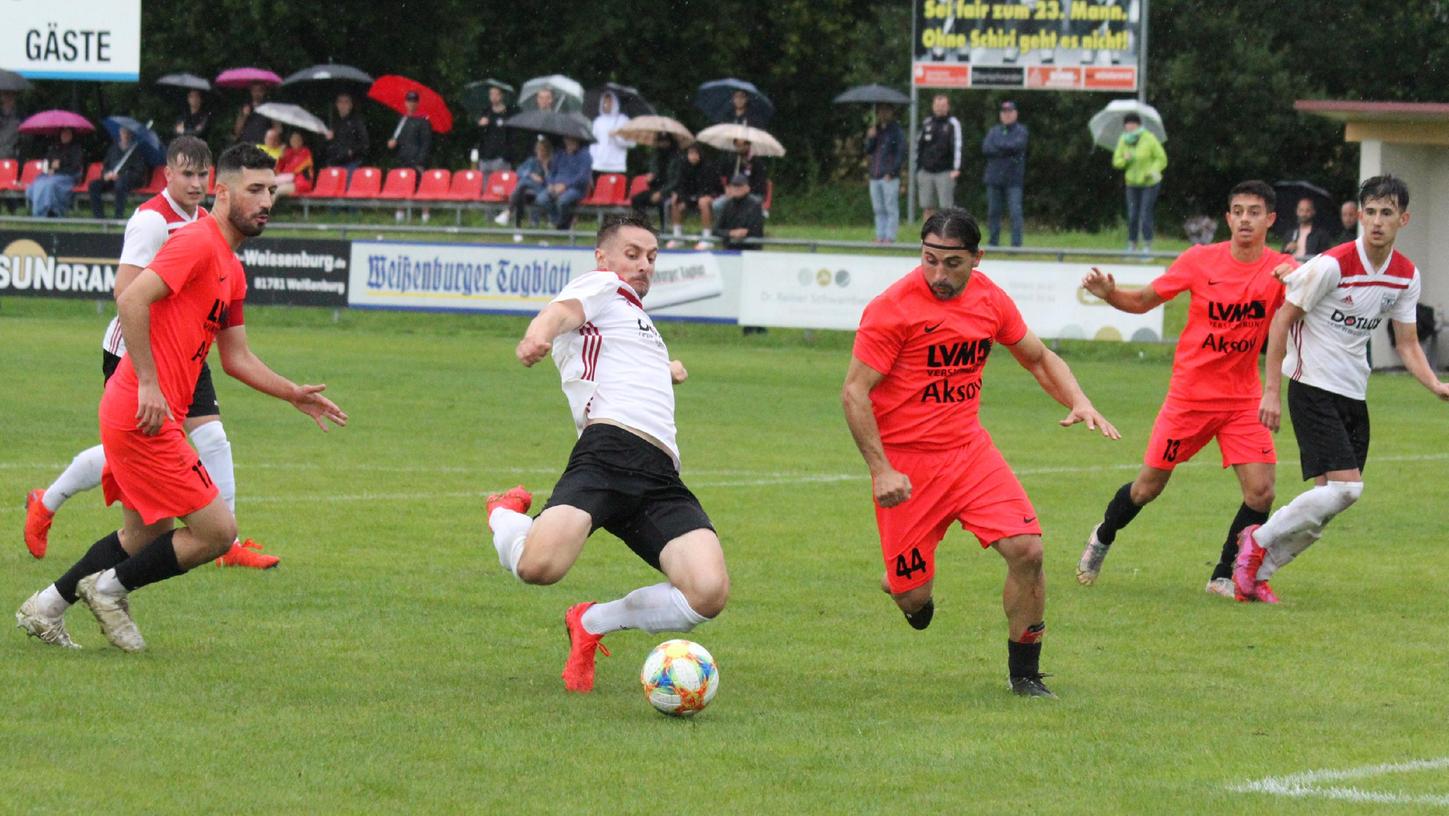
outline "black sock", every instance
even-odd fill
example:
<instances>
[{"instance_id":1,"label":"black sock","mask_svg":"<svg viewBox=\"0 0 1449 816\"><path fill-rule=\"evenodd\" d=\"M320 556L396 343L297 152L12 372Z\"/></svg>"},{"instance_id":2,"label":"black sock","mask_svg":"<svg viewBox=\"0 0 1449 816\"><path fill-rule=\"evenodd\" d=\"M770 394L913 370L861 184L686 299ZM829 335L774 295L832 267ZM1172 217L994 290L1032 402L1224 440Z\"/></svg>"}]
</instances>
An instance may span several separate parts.
<instances>
[{"instance_id":1,"label":"black sock","mask_svg":"<svg viewBox=\"0 0 1449 816\"><path fill-rule=\"evenodd\" d=\"M928 598L925 604L914 612L908 612L904 613L907 623L917 630L923 630L927 628L932 620L934 609L934 603L933 598Z\"/></svg>"},{"instance_id":2,"label":"black sock","mask_svg":"<svg viewBox=\"0 0 1449 816\"><path fill-rule=\"evenodd\" d=\"M116 567L116 578L130 592L147 585L180 575L187 572L179 566L173 542L176 530L172 530L160 536L136 554Z\"/></svg>"},{"instance_id":3,"label":"black sock","mask_svg":"<svg viewBox=\"0 0 1449 816\"><path fill-rule=\"evenodd\" d=\"M1008 641L1008 653L1009 673L1010 677L1021 677L1040 675L1039 661L1045 624L1042 622L1029 627L1023 638L1028 642Z\"/></svg>"},{"instance_id":4,"label":"black sock","mask_svg":"<svg viewBox=\"0 0 1449 816\"><path fill-rule=\"evenodd\" d=\"M1131 498L1131 483L1129 482L1119 489L1107 506L1101 526L1097 529L1097 540L1105 546L1109 546L1114 542L1116 533L1129 524L1141 510L1141 505L1134 504Z\"/></svg>"},{"instance_id":5,"label":"black sock","mask_svg":"<svg viewBox=\"0 0 1449 816\"><path fill-rule=\"evenodd\" d=\"M1212 575L1213 579L1232 577L1234 563L1238 550L1238 538L1243 529L1252 525L1265 523L1269 516L1269 512L1255 510L1243 503L1238 510L1231 524L1226 540L1223 545L1220 560Z\"/></svg>"},{"instance_id":6,"label":"black sock","mask_svg":"<svg viewBox=\"0 0 1449 816\"><path fill-rule=\"evenodd\" d=\"M118 530L98 540L62 577L55 581L55 586L62 597L68 602L73 604L77 601L76 586L81 579L91 574L116 566L128 558L128 553L121 547Z\"/></svg>"}]
</instances>

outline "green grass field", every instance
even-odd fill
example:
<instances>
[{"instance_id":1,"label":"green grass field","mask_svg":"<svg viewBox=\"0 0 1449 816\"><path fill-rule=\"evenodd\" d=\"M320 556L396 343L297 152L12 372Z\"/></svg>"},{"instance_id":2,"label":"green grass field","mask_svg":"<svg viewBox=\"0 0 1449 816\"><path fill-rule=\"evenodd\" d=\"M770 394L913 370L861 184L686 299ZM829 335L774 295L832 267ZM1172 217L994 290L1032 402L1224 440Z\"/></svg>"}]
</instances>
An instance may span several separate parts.
<instances>
[{"instance_id":1,"label":"green grass field","mask_svg":"<svg viewBox=\"0 0 1449 816\"><path fill-rule=\"evenodd\" d=\"M1364 500L1333 524L1323 541L1275 580L1281 607L1234 604L1202 592L1238 494L1209 447L1120 538L1095 588L1072 580L1082 541L1113 491L1133 474L1169 373L1167 348L1066 345L1062 351L1097 404L1125 433L1117 444L1054 423L1063 414L1003 352L988 367L983 420L1032 495L1047 532L1048 632L1043 663L1059 701L1019 700L1006 692L1001 560L958 529L942 544L934 625L913 632L884 595L867 478L842 419L837 394L850 349L847 334L780 332L742 339L734 328L661 325L692 376L678 391L684 473L722 533L734 585L728 610L691 634L719 659L723 686L711 708L690 722L658 716L641 697L636 674L648 649L669 635L611 634L595 694L571 697L562 690L562 611L577 600L612 598L658 578L608 534L597 534L572 573L556 587L525 587L500 570L486 531L482 495L521 481L545 495L564 463L574 435L552 366L525 371L512 360L522 320L257 308L248 311L252 346L281 373L326 384L353 422L325 436L294 410L223 377L218 382L238 470L240 528L283 559L270 573L207 568L137 593L132 604L150 651L129 656L107 646L84 607L67 618L84 651L53 650L12 631L0 638L1 813L636 813L686 809L710 813L1412 813L1449 809L1449 706L1443 698L1449 560L1444 557L1449 414L1406 375L1376 375L1369 395L1376 430ZM99 338L108 316L89 303L46 303L0 300L0 540L0 598L12 608L56 577L119 517L93 493L77 497L58 514L47 559L35 562L22 546L23 497L95 440ZM1289 797L1233 790L1264 777L1426 760L1421 770L1308 780L1308 795ZM1280 500L1301 491L1292 434L1281 434Z\"/></svg>"}]
</instances>

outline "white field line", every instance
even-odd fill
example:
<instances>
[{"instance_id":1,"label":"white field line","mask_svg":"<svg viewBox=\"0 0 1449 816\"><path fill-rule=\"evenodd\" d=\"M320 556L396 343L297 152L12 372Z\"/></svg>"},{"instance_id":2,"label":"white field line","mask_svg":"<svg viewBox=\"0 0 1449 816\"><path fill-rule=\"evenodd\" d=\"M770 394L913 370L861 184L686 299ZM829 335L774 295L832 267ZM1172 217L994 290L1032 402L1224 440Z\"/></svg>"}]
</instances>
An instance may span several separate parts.
<instances>
[{"instance_id":1,"label":"white field line","mask_svg":"<svg viewBox=\"0 0 1449 816\"><path fill-rule=\"evenodd\" d=\"M1323 769L1277 777L1269 777L1252 782L1229 786L1229 790L1238 793L1254 793L1301 798L1322 798L1355 802L1449 807L1449 795L1370 791L1334 785L1325 786L1321 783L1366 779L1398 773L1409 773L1449 768L1449 756L1430 759L1335 770Z\"/></svg>"}]
</instances>

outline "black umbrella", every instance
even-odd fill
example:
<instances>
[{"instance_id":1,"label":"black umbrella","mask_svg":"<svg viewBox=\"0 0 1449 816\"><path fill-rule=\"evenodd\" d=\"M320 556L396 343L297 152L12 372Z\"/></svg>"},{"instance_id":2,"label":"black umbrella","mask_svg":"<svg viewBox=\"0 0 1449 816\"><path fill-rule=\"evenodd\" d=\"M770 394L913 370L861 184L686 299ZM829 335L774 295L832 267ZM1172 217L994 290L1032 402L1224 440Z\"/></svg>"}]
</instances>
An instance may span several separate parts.
<instances>
[{"instance_id":1,"label":"black umbrella","mask_svg":"<svg viewBox=\"0 0 1449 816\"><path fill-rule=\"evenodd\" d=\"M851 88L835 97L832 101L837 104L876 104L899 105L909 104L910 98L906 95L892 88L876 84L868 84Z\"/></svg>"},{"instance_id":2,"label":"black umbrella","mask_svg":"<svg viewBox=\"0 0 1449 816\"><path fill-rule=\"evenodd\" d=\"M635 118L643 116L656 115L654 107L645 100L636 88L610 82L601 86L588 90L584 99L584 110L587 115L596 116L601 114L600 99L605 92L613 93L616 100L616 112L622 112L627 118Z\"/></svg>"},{"instance_id":3,"label":"black umbrella","mask_svg":"<svg viewBox=\"0 0 1449 816\"><path fill-rule=\"evenodd\" d=\"M774 104L752 83L733 78L725 78L704 83L697 89L694 101L695 106L717 123L730 118L733 110L732 101L733 94L737 91L744 91L749 99L747 109L753 120L752 125L765 126L775 113Z\"/></svg>"},{"instance_id":4,"label":"black umbrella","mask_svg":"<svg viewBox=\"0 0 1449 816\"><path fill-rule=\"evenodd\" d=\"M564 137L571 137L586 142L594 141L590 122L580 114L539 110L535 109L520 113L504 121L504 127Z\"/></svg>"},{"instance_id":5,"label":"black umbrella","mask_svg":"<svg viewBox=\"0 0 1449 816\"><path fill-rule=\"evenodd\" d=\"M212 91L212 85L208 80L194 74L181 72L164 75L156 81L156 85L186 90L196 90L207 92Z\"/></svg>"},{"instance_id":6,"label":"black umbrella","mask_svg":"<svg viewBox=\"0 0 1449 816\"><path fill-rule=\"evenodd\" d=\"M31 89L30 83L23 77L17 73L11 71L0 69L0 91L17 92L27 91Z\"/></svg>"},{"instance_id":7,"label":"black umbrella","mask_svg":"<svg viewBox=\"0 0 1449 816\"><path fill-rule=\"evenodd\" d=\"M294 72L283 80L280 86L294 92L315 93L331 96L344 92L350 93L359 98L366 93L374 81L372 76L352 66L337 64L319 64Z\"/></svg>"},{"instance_id":8,"label":"black umbrella","mask_svg":"<svg viewBox=\"0 0 1449 816\"><path fill-rule=\"evenodd\" d=\"M1314 229L1324 229L1329 232L1335 231L1339 225L1337 220L1334 200L1325 189L1305 180L1278 181L1273 185L1277 197L1275 230L1285 239L1292 234L1297 225L1296 211L1298 202L1306 197L1313 201L1316 211L1314 222Z\"/></svg>"},{"instance_id":9,"label":"black umbrella","mask_svg":"<svg viewBox=\"0 0 1449 816\"><path fill-rule=\"evenodd\" d=\"M489 99L489 92L491 88L497 87L504 93L505 105L516 93L514 87L509 84L492 78L482 80L469 83L463 87L460 100L472 123L483 117L491 108L491 103Z\"/></svg>"}]
</instances>

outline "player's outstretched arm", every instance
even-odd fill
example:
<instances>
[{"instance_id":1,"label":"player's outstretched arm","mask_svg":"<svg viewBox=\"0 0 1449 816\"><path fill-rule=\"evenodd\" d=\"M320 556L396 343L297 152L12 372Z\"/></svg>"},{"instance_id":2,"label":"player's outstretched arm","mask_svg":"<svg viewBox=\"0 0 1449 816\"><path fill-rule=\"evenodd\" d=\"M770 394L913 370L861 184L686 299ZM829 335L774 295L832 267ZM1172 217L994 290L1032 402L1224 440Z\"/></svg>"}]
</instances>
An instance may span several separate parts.
<instances>
[{"instance_id":1,"label":"player's outstretched arm","mask_svg":"<svg viewBox=\"0 0 1449 816\"><path fill-rule=\"evenodd\" d=\"M1428 362L1418 341L1417 323L1392 320L1391 323L1395 341L1395 347L1408 372L1441 400L1449 401L1449 384L1439 380Z\"/></svg>"},{"instance_id":2,"label":"player's outstretched arm","mask_svg":"<svg viewBox=\"0 0 1449 816\"><path fill-rule=\"evenodd\" d=\"M1281 395L1282 364L1286 353L1286 342L1288 333L1293 325L1303 318L1306 313L1303 309L1291 303L1284 303L1278 310L1270 324L1267 341L1264 374L1264 391L1260 404L1259 415L1260 423L1275 433L1281 424Z\"/></svg>"},{"instance_id":3,"label":"player's outstretched arm","mask_svg":"<svg viewBox=\"0 0 1449 816\"><path fill-rule=\"evenodd\" d=\"M1081 287L1120 311L1136 314L1142 314L1166 302L1150 285L1131 290L1124 290L1117 287L1114 276L1093 266L1089 273L1082 279Z\"/></svg>"},{"instance_id":4,"label":"player's outstretched arm","mask_svg":"<svg viewBox=\"0 0 1449 816\"><path fill-rule=\"evenodd\" d=\"M586 321L582 304L576 300L564 300L548 304L532 321L516 348L516 356L525 367L530 367L550 353L553 340L562 334L578 329Z\"/></svg>"},{"instance_id":5,"label":"player's outstretched arm","mask_svg":"<svg viewBox=\"0 0 1449 816\"><path fill-rule=\"evenodd\" d=\"M880 507L891 507L907 501L910 497L912 487L908 477L892 467L884 452L869 394L883 379L884 375L852 356L842 391L842 402L846 420L855 441L871 473L874 498Z\"/></svg>"},{"instance_id":6,"label":"player's outstretched arm","mask_svg":"<svg viewBox=\"0 0 1449 816\"><path fill-rule=\"evenodd\" d=\"M1065 428L1078 423L1085 423L1088 429L1100 431L1104 437L1120 440L1120 434L1110 422L1096 410L1077 382L1066 363L1057 355L1045 346L1033 332L1028 331L1021 340L1007 347L1019 364L1033 375L1046 393L1062 405L1069 408L1070 412L1059 424Z\"/></svg>"},{"instance_id":7,"label":"player's outstretched arm","mask_svg":"<svg viewBox=\"0 0 1449 816\"><path fill-rule=\"evenodd\" d=\"M172 418L169 408L160 389L150 343L150 306L170 295L171 289L156 272L148 269L142 272L116 300L122 333L138 379L137 427L144 435L155 435L165 421Z\"/></svg>"},{"instance_id":8,"label":"player's outstretched arm","mask_svg":"<svg viewBox=\"0 0 1449 816\"><path fill-rule=\"evenodd\" d=\"M227 328L219 332L217 341L222 365L227 374L256 390L291 403L298 410L312 418L323 431L329 430L327 421L341 427L347 424L348 416L335 404L320 393L326 389L326 385L299 385L274 372L250 350L244 324Z\"/></svg>"}]
</instances>

